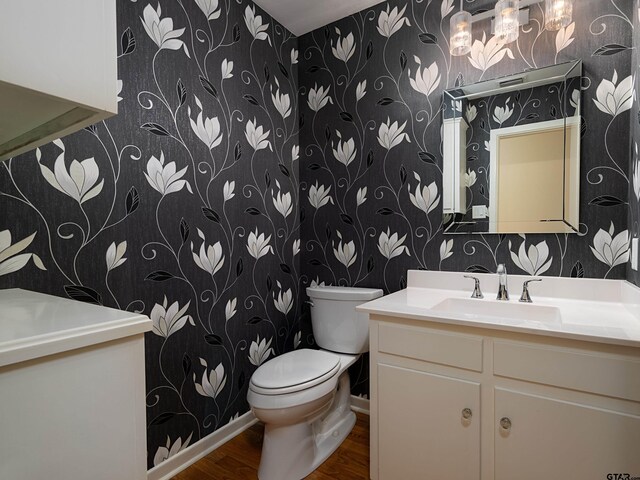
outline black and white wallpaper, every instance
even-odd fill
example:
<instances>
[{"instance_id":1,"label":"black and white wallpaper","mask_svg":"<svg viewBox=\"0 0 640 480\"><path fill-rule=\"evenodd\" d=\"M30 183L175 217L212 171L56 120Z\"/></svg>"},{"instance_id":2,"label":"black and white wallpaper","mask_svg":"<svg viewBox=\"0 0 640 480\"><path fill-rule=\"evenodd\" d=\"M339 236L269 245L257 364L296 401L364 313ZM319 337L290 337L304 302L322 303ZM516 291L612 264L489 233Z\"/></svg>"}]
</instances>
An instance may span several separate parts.
<instances>
[{"instance_id":1,"label":"black and white wallpaper","mask_svg":"<svg viewBox=\"0 0 640 480\"><path fill-rule=\"evenodd\" d=\"M299 125L297 84L298 40L248 0L118 0L118 14L120 99L119 116L0 165L0 286L25 288L143 313L153 319L153 332L146 335L148 467L153 467L248 410L246 391L250 376L260 363L302 344L308 335L300 326L299 289Z\"/></svg>"},{"instance_id":2,"label":"black and white wallpaper","mask_svg":"<svg viewBox=\"0 0 640 480\"><path fill-rule=\"evenodd\" d=\"M248 0L118 0L120 115L0 165L0 288L20 287L148 314L155 326L146 338L148 465L153 467L247 411L246 390L250 376L264 360L312 342L302 288L313 283L381 287L388 293L405 287L407 268L489 272L504 262L512 273L639 279L626 271L631 236L640 234L638 154L630 155L630 139L640 137L637 102L632 102L636 64L632 35L638 7L629 0L587 0L576 2L574 23L556 33L544 30L541 5L530 6L532 19L515 43L501 46L491 34L489 22L475 24L473 50L465 57L449 56L448 21L457 8L453 0L391 0L297 39ZM579 58L583 59L581 223L580 235L491 235L447 236L442 233L441 188L442 173L441 100L445 88ZM365 358L353 370L354 393L368 395L368 366ZM493 2L478 0L464 3L473 12L493 7Z\"/></svg>"},{"instance_id":3,"label":"black and white wallpaper","mask_svg":"<svg viewBox=\"0 0 640 480\"><path fill-rule=\"evenodd\" d=\"M633 104L630 113L631 137L631 153L629 157L629 177L630 177L628 198L629 206L629 219L628 221L631 239L640 237L640 155L638 150L640 142L640 115L638 73L638 68L640 68L640 57L638 51L640 47L640 38L634 34L632 48L632 71L633 93ZM640 287L640 273L632 269L630 262L627 266L627 279ZM636 26L640 25L640 1L633 0L633 22Z\"/></svg>"},{"instance_id":4,"label":"black and white wallpaper","mask_svg":"<svg viewBox=\"0 0 640 480\"><path fill-rule=\"evenodd\" d=\"M503 46L490 33L490 20L473 24L473 47L467 56L451 57L448 42L449 19L459 6L452 0L426 1L391 0L299 38L301 110L307 119L301 131L301 206L309 211L302 223L302 281L381 287L388 293L405 287L407 269L494 272L499 263L505 263L509 272L534 275L623 278L629 257L628 203L629 175L629 120L632 97L631 57L633 26L632 1L592 0L576 2L573 23L557 32L544 30L542 3L530 6L531 23L521 28L519 40ZM442 93L444 89L580 58L584 63L581 87L583 125L580 235L443 235L441 198L442 166L441 123ZM493 1L466 1L465 8L473 13L494 7ZM361 376L355 381L357 393L367 394L367 380ZM470 183L479 173L470 161ZM504 105L495 107L493 114L505 116ZM360 370L366 376L366 363Z\"/></svg>"}]
</instances>

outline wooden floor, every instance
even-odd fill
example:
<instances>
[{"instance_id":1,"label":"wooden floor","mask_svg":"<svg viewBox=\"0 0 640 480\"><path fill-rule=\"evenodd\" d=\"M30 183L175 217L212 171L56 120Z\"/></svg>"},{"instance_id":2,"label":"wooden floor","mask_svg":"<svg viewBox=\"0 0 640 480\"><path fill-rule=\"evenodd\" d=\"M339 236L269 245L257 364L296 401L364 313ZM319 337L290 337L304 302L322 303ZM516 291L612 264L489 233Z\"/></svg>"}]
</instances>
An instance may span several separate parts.
<instances>
[{"instance_id":1,"label":"wooden floor","mask_svg":"<svg viewBox=\"0 0 640 480\"><path fill-rule=\"evenodd\" d=\"M257 479L257 471L259 463L264 426L260 423L255 425L191 466L173 478L173 480L253 480ZM310 480L369 480L369 416L358 413L356 425L348 437L334 454L322 464L319 468L306 478Z\"/></svg>"}]
</instances>

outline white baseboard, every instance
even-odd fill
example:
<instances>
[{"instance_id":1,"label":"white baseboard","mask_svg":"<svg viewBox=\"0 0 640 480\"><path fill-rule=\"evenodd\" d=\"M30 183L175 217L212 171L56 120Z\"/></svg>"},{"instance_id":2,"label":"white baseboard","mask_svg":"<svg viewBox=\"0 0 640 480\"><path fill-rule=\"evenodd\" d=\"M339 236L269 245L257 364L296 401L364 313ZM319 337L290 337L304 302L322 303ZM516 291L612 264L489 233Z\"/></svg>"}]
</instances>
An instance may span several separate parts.
<instances>
[{"instance_id":1,"label":"white baseboard","mask_svg":"<svg viewBox=\"0 0 640 480\"><path fill-rule=\"evenodd\" d=\"M352 395L351 398L351 407L353 411L361 413L368 415L370 414L370 403L369 399L358 396Z\"/></svg>"},{"instance_id":2,"label":"white baseboard","mask_svg":"<svg viewBox=\"0 0 640 480\"><path fill-rule=\"evenodd\" d=\"M147 474L147 480L168 480L208 454L244 431L253 425L258 421L250 410L236 419L195 443L191 445L174 456L169 458L157 466L149 470Z\"/></svg>"}]
</instances>

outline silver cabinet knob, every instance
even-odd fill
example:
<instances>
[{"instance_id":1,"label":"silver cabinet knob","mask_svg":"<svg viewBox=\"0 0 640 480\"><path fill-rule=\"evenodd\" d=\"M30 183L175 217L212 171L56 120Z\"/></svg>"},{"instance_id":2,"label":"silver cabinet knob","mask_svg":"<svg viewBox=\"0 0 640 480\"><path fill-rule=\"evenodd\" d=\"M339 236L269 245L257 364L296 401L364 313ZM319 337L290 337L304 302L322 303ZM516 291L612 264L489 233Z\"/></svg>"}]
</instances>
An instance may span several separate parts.
<instances>
[{"instance_id":1,"label":"silver cabinet knob","mask_svg":"<svg viewBox=\"0 0 640 480\"><path fill-rule=\"evenodd\" d=\"M510 429L512 425L511 420L507 417L502 417L500 421L500 425L502 429L507 431L510 430Z\"/></svg>"},{"instance_id":2,"label":"silver cabinet knob","mask_svg":"<svg viewBox=\"0 0 640 480\"><path fill-rule=\"evenodd\" d=\"M472 415L472 410L469 408L464 408L462 411L462 417L466 420L467 420L471 419Z\"/></svg>"}]
</instances>

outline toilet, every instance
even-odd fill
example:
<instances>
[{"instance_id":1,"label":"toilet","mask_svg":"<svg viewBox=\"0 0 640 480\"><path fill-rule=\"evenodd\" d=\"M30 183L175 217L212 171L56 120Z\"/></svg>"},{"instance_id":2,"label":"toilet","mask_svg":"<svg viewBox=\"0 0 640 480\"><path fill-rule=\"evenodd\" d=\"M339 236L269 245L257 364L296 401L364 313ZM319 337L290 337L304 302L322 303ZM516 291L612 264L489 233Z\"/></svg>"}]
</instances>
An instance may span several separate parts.
<instances>
[{"instance_id":1,"label":"toilet","mask_svg":"<svg viewBox=\"0 0 640 480\"><path fill-rule=\"evenodd\" d=\"M369 348L368 315L354 311L356 306L382 296L383 290L351 287L309 287L306 291L311 300L311 317L314 337L321 350L302 349L293 351L274 358L261 365L251 377L247 398L254 415L265 424L262 452L258 474L259 480L299 480L310 474L334 452L351 431L357 418L351 410L348 368Z\"/></svg>"}]
</instances>

